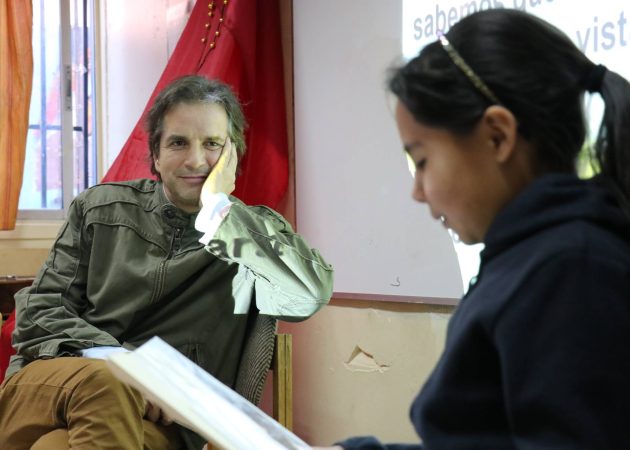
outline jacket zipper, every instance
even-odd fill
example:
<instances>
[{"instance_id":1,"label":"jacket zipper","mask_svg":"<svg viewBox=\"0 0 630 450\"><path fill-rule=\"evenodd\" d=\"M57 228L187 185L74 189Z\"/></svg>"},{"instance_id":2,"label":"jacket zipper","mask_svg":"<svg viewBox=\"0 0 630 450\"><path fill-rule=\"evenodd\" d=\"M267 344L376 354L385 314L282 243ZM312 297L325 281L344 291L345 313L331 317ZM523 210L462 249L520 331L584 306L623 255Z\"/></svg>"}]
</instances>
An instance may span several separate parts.
<instances>
[{"instance_id":1,"label":"jacket zipper","mask_svg":"<svg viewBox=\"0 0 630 450\"><path fill-rule=\"evenodd\" d=\"M169 258L176 252L180 249L182 240L182 234L183 229L181 228L175 228L174 233L174 234L171 245L171 250L169 254Z\"/></svg>"},{"instance_id":2,"label":"jacket zipper","mask_svg":"<svg viewBox=\"0 0 630 450\"><path fill-rule=\"evenodd\" d=\"M171 259L175 252L179 250L181 246L182 237L182 233L183 229L178 227L174 229L173 236L172 234L171 241L169 251L165 259L161 261L157 272L156 283L156 287L154 291L154 294L151 299L150 303L153 303L159 299L162 294L164 285L166 268L167 263Z\"/></svg>"}]
</instances>

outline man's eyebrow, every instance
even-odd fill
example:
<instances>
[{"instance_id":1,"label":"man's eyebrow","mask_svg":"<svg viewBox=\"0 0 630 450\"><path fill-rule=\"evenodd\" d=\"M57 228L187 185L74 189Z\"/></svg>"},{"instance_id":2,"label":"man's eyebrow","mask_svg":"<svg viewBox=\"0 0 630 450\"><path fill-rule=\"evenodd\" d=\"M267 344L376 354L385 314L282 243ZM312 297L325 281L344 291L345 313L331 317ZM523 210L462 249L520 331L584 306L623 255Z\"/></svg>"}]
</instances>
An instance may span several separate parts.
<instances>
[{"instance_id":1,"label":"man's eyebrow","mask_svg":"<svg viewBox=\"0 0 630 450\"><path fill-rule=\"evenodd\" d=\"M180 140L185 140L187 139L183 136L176 134L172 134L167 136L166 135L166 139L170 141L171 140L179 139Z\"/></svg>"},{"instance_id":2,"label":"man's eyebrow","mask_svg":"<svg viewBox=\"0 0 630 450\"><path fill-rule=\"evenodd\" d=\"M207 136L206 139L210 139L223 142L228 138L218 135L209 135L211 136Z\"/></svg>"}]
</instances>

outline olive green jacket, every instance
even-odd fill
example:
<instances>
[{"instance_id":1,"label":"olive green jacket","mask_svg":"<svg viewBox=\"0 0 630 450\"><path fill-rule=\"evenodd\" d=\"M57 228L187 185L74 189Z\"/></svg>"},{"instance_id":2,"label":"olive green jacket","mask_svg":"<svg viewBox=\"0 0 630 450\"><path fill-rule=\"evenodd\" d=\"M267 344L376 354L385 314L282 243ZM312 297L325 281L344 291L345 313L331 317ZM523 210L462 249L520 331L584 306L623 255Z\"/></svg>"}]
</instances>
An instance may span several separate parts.
<instances>
[{"instance_id":1,"label":"olive green jacket","mask_svg":"<svg viewBox=\"0 0 630 450\"><path fill-rule=\"evenodd\" d=\"M304 320L329 301L332 294L333 270L279 214L264 206L247 206L231 196L232 206L210 242L205 246L198 242L202 234L193 227L196 216L184 213L167 200L160 182L149 180L136 180L129 182L97 185L83 192L73 201L66 220L45 263L31 286L16 294L16 326L12 339L18 354L12 358L7 377L33 359L77 354L82 349L98 346L138 346L156 334L227 384L232 386L247 327L248 312L255 306L261 313L292 321Z\"/></svg>"}]
</instances>

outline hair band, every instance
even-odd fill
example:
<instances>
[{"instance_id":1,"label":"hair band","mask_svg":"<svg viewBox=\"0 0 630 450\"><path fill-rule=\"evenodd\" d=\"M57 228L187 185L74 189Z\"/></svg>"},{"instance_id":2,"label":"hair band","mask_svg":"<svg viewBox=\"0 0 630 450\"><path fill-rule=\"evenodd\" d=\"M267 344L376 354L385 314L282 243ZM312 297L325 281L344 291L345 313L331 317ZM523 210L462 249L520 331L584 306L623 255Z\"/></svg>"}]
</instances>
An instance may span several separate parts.
<instances>
[{"instance_id":1,"label":"hair band","mask_svg":"<svg viewBox=\"0 0 630 450\"><path fill-rule=\"evenodd\" d=\"M492 91L464 60L456 49L452 45L446 37L440 30L437 33L440 43L452 61L466 76L472 83L478 91L494 104L501 104L496 95Z\"/></svg>"}]
</instances>

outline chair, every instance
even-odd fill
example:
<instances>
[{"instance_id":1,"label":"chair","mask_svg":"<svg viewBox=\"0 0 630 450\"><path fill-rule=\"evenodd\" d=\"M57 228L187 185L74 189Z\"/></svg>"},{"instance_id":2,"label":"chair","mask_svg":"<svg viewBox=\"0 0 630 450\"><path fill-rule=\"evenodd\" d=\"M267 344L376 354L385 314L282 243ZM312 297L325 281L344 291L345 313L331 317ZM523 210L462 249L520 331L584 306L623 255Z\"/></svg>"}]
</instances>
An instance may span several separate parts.
<instances>
[{"instance_id":1,"label":"chair","mask_svg":"<svg viewBox=\"0 0 630 450\"><path fill-rule=\"evenodd\" d=\"M273 417L282 425L289 430L292 430L292 361L292 335L283 333L276 335L272 367L273 375Z\"/></svg>"},{"instance_id":2,"label":"chair","mask_svg":"<svg viewBox=\"0 0 630 450\"><path fill-rule=\"evenodd\" d=\"M261 314L253 313L253 326L251 326L241 359L234 390L254 404L259 404L270 368L273 374L273 418L287 429L292 431L292 335L276 333L277 321L274 317ZM217 449L209 442L206 449L211 450Z\"/></svg>"},{"instance_id":3,"label":"chair","mask_svg":"<svg viewBox=\"0 0 630 450\"><path fill-rule=\"evenodd\" d=\"M260 401L269 370L273 372L273 417L282 425L291 431L292 427L292 336L288 334L276 334L277 321L274 317L261 314L255 314L254 322L246 342L239 366L235 387L235 391L257 406Z\"/></svg>"}]
</instances>

